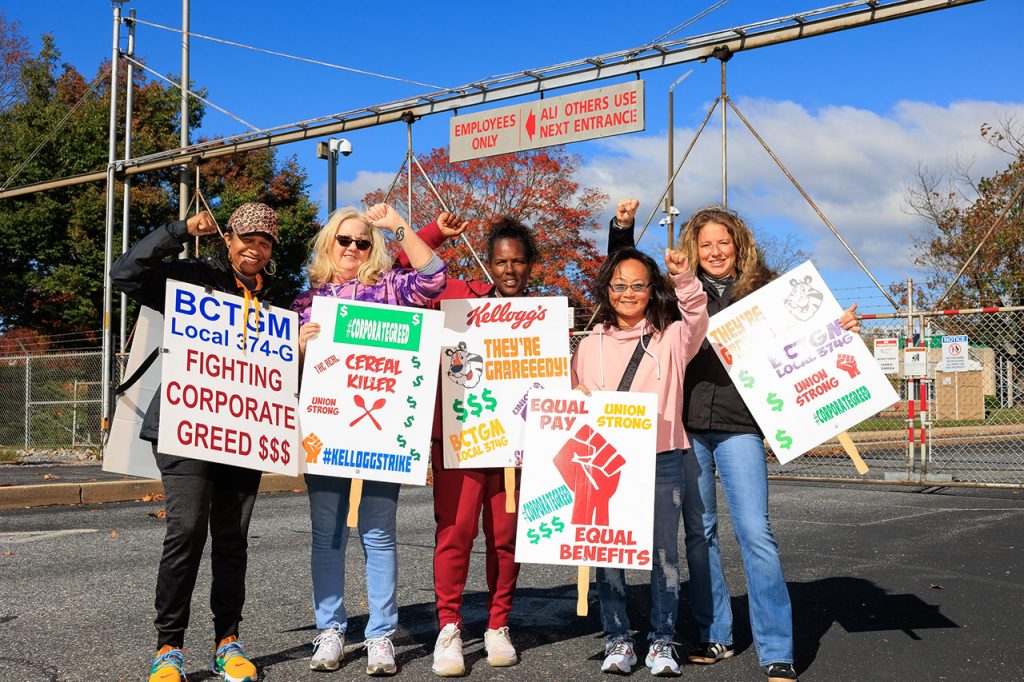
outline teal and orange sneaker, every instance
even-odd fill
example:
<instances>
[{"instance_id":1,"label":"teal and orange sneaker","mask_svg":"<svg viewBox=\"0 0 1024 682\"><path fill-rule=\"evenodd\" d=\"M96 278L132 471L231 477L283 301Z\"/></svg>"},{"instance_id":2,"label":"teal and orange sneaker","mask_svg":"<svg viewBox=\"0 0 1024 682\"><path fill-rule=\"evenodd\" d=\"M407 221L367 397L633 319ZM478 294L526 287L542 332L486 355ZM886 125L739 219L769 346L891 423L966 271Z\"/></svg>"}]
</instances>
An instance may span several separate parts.
<instances>
[{"instance_id":1,"label":"teal and orange sneaker","mask_svg":"<svg viewBox=\"0 0 1024 682\"><path fill-rule=\"evenodd\" d=\"M256 682L258 678L256 667L246 656L242 645L236 637L232 636L222 640L211 662L210 670L223 678L227 682Z\"/></svg>"},{"instance_id":2,"label":"teal and orange sneaker","mask_svg":"<svg viewBox=\"0 0 1024 682\"><path fill-rule=\"evenodd\" d=\"M183 669L183 653L181 649L167 646L161 648L152 666L148 682L187 682L187 677Z\"/></svg>"}]
</instances>

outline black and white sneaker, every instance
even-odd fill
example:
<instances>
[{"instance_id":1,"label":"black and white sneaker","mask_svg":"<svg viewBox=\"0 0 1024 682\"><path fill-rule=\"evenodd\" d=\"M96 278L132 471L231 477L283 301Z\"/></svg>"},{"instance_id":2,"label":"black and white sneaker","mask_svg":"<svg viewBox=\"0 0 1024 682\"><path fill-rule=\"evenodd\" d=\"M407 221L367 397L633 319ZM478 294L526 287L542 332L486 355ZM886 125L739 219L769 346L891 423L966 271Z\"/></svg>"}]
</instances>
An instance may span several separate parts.
<instances>
[{"instance_id":1,"label":"black and white sneaker","mask_svg":"<svg viewBox=\"0 0 1024 682\"><path fill-rule=\"evenodd\" d=\"M780 662L770 664L763 669L768 678L768 682L793 682L798 680L796 672L792 664Z\"/></svg>"},{"instance_id":2,"label":"black and white sneaker","mask_svg":"<svg viewBox=\"0 0 1024 682\"><path fill-rule=\"evenodd\" d=\"M715 642L706 642L701 644L700 648L690 653L687 658L691 663L704 664L713 664L719 661L732 657L735 653L734 649L731 645Z\"/></svg>"}]
</instances>

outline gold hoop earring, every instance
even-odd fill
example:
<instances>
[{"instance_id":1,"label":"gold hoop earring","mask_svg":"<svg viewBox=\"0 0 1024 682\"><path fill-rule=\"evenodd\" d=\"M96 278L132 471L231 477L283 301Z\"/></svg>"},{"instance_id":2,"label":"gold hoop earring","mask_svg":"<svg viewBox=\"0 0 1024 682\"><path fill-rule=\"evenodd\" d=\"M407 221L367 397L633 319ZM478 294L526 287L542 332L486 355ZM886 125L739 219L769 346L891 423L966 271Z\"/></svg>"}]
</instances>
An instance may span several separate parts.
<instances>
[{"instance_id":1,"label":"gold hoop earring","mask_svg":"<svg viewBox=\"0 0 1024 682\"><path fill-rule=\"evenodd\" d=\"M272 259L270 259L263 269L266 274L272 277L276 275L277 271L277 266L276 262Z\"/></svg>"}]
</instances>

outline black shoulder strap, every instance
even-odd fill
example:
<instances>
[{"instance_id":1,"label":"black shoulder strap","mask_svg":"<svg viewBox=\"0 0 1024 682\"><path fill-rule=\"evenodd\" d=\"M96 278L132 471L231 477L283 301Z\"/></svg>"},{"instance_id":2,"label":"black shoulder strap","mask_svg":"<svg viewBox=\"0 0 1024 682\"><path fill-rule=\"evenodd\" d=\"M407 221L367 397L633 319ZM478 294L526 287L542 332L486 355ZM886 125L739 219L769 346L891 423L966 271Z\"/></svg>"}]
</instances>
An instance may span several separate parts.
<instances>
[{"instance_id":1,"label":"black shoulder strap","mask_svg":"<svg viewBox=\"0 0 1024 682\"><path fill-rule=\"evenodd\" d=\"M638 342L621 379L617 389L619 391L628 391L635 377L636 372L644 354L644 347L649 345L653 335L649 334L644 336Z\"/></svg>"},{"instance_id":2,"label":"black shoulder strap","mask_svg":"<svg viewBox=\"0 0 1024 682\"><path fill-rule=\"evenodd\" d=\"M157 358L160 352L160 347L154 349L151 353L139 366L135 371L118 386L114 390L114 396L121 395L137 382L146 372L150 368Z\"/></svg>"}]
</instances>

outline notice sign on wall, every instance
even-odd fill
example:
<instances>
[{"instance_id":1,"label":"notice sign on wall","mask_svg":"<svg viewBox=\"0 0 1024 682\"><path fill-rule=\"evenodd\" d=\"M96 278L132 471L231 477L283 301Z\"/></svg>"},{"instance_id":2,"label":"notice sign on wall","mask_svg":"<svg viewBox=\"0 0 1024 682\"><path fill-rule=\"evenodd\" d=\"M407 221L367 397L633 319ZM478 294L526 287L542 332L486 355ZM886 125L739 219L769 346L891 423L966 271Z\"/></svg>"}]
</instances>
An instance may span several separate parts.
<instances>
[{"instance_id":1,"label":"notice sign on wall","mask_svg":"<svg viewBox=\"0 0 1024 682\"><path fill-rule=\"evenodd\" d=\"M454 162L568 143L644 130L644 81L631 82L450 118L450 161Z\"/></svg>"},{"instance_id":2,"label":"notice sign on wall","mask_svg":"<svg viewBox=\"0 0 1024 682\"><path fill-rule=\"evenodd\" d=\"M653 502L656 455L657 395L648 393L618 392L594 392L588 397L578 391L531 391L527 431L528 450L524 458L515 557L517 562L650 569L653 537Z\"/></svg>"},{"instance_id":3,"label":"notice sign on wall","mask_svg":"<svg viewBox=\"0 0 1024 682\"><path fill-rule=\"evenodd\" d=\"M880 368L886 374L899 374L899 338L879 338L874 340L874 357Z\"/></svg>"},{"instance_id":4,"label":"notice sign on wall","mask_svg":"<svg viewBox=\"0 0 1024 682\"><path fill-rule=\"evenodd\" d=\"M307 344L299 409L302 436L301 449L304 472L323 475L424 485L429 461L431 429L436 389L442 315L439 311L352 301L316 296L313 300L310 321L320 323L321 333Z\"/></svg>"},{"instance_id":5,"label":"notice sign on wall","mask_svg":"<svg viewBox=\"0 0 1024 682\"><path fill-rule=\"evenodd\" d=\"M297 475L296 411L298 384L297 343L297 315L291 311L271 306L251 307L240 297L168 280L164 315L159 452L293 476Z\"/></svg>"},{"instance_id":6,"label":"notice sign on wall","mask_svg":"<svg viewBox=\"0 0 1024 682\"><path fill-rule=\"evenodd\" d=\"M442 354L441 381L441 408L445 468L484 468L520 466L530 392L537 389L570 389L570 382L567 298L561 297L525 297L442 301L441 306L450 335Z\"/></svg>"},{"instance_id":7,"label":"notice sign on wall","mask_svg":"<svg viewBox=\"0 0 1024 682\"><path fill-rule=\"evenodd\" d=\"M808 261L712 317L707 336L781 464L791 460L895 403L899 398L859 335L843 330L838 321L843 312L813 264Z\"/></svg>"}]
</instances>

